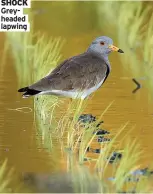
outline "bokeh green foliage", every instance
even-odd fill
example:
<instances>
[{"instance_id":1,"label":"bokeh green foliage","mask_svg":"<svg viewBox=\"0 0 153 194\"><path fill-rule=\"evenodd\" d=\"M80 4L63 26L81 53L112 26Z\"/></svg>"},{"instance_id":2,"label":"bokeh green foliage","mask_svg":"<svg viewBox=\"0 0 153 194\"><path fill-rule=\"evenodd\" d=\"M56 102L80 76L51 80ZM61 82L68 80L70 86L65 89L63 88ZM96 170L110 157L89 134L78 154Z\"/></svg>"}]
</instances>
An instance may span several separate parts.
<instances>
[{"instance_id":1,"label":"bokeh green foliage","mask_svg":"<svg viewBox=\"0 0 153 194\"><path fill-rule=\"evenodd\" d=\"M153 10L151 2L135 1L104 1L98 3L97 10L99 14L99 23L102 29L105 28L106 32L110 33L114 40L118 41L118 46L124 50L126 54L120 58L122 62L123 67L127 70L136 78L145 77L145 85L149 90L151 94L153 90L153 57L152 53L153 47L153 19L152 12Z\"/></svg>"}]
</instances>

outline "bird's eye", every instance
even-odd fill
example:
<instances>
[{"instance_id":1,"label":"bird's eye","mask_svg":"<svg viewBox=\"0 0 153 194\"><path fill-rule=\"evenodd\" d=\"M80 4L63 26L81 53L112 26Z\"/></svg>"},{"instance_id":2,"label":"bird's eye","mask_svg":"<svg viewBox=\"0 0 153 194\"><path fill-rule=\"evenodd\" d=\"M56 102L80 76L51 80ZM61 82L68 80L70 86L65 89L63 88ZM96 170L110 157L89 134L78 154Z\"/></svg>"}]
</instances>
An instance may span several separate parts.
<instances>
[{"instance_id":1,"label":"bird's eye","mask_svg":"<svg viewBox=\"0 0 153 194\"><path fill-rule=\"evenodd\" d=\"M105 44L102 40L100 43L101 45L105 45Z\"/></svg>"}]
</instances>

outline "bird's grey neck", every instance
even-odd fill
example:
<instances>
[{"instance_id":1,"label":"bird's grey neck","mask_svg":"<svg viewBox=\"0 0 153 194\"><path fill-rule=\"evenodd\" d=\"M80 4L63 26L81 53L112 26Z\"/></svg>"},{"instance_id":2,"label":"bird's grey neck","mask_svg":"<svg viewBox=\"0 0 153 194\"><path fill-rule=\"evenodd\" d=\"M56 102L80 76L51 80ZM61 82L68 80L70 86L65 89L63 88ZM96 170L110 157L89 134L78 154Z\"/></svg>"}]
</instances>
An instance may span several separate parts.
<instances>
[{"instance_id":1,"label":"bird's grey neck","mask_svg":"<svg viewBox=\"0 0 153 194\"><path fill-rule=\"evenodd\" d=\"M89 48L88 49L86 52L89 53L91 53L97 56L105 61L109 69L110 70L111 70L111 66L108 58L108 54L104 54L102 55L96 52L95 52Z\"/></svg>"}]
</instances>

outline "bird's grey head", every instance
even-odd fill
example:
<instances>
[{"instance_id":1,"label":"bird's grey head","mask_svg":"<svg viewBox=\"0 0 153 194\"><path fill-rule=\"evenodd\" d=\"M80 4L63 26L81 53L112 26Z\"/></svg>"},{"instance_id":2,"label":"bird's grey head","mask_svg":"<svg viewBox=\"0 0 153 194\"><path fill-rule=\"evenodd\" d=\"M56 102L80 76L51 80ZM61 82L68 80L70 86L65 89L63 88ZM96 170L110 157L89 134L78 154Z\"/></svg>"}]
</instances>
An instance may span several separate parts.
<instances>
[{"instance_id":1,"label":"bird's grey head","mask_svg":"<svg viewBox=\"0 0 153 194\"><path fill-rule=\"evenodd\" d=\"M90 53L90 51L103 56L105 57L106 56L113 51L117 51L121 53L125 53L122 50L117 47L113 45L113 40L110 38L106 36L102 36L97 38L91 43L91 44L88 49L87 52L89 51Z\"/></svg>"}]
</instances>

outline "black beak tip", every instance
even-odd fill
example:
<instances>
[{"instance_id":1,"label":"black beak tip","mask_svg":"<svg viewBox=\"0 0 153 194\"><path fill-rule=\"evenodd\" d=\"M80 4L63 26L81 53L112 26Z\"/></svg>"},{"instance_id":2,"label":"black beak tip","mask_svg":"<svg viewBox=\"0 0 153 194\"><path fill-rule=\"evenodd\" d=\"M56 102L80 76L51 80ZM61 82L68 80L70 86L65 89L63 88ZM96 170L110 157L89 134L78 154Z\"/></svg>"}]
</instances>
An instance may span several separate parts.
<instances>
[{"instance_id":1,"label":"black beak tip","mask_svg":"<svg viewBox=\"0 0 153 194\"><path fill-rule=\"evenodd\" d=\"M123 52L120 48L118 51L120 53L124 53L124 50Z\"/></svg>"}]
</instances>

